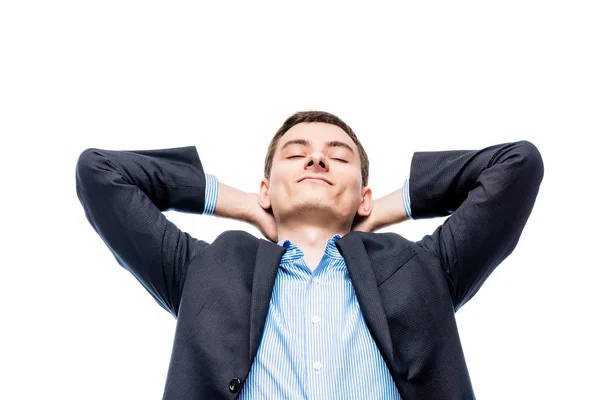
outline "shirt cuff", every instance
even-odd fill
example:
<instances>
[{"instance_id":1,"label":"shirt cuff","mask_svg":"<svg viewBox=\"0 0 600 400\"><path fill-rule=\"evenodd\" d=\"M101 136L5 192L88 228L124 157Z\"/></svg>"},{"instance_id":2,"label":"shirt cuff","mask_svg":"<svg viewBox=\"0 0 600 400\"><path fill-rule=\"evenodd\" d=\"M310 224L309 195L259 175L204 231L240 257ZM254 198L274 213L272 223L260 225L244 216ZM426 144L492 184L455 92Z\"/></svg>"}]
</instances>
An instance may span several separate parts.
<instances>
[{"instance_id":1,"label":"shirt cuff","mask_svg":"<svg viewBox=\"0 0 600 400\"><path fill-rule=\"evenodd\" d=\"M403 189L403 193L404 205L407 216L412 220L414 220L411 213L410 197L409 192L409 179L406 179L404 183Z\"/></svg>"},{"instance_id":2,"label":"shirt cuff","mask_svg":"<svg viewBox=\"0 0 600 400\"><path fill-rule=\"evenodd\" d=\"M205 183L206 181L205 190L205 198L203 215L213 215L215 210L217 201L218 193L218 181L216 176L209 174L205 174Z\"/></svg>"}]
</instances>

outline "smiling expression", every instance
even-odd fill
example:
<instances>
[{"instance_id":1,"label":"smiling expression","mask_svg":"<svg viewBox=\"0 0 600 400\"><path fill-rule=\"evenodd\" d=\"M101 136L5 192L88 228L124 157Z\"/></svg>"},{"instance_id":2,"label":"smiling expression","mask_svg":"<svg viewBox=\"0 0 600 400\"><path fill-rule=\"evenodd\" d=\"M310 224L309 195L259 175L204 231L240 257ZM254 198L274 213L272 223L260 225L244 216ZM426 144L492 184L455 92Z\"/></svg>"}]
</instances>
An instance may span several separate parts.
<instances>
[{"instance_id":1,"label":"smiling expression","mask_svg":"<svg viewBox=\"0 0 600 400\"><path fill-rule=\"evenodd\" d=\"M370 188L362 186L361 163L357 146L343 129L335 125L317 122L295 124L279 140L274 156L270 177L261 181L261 205L265 208L271 207L276 219L294 214L298 215L310 210L312 215L328 215L337 220L349 221L353 219L359 209L365 195L370 197L371 193Z\"/></svg>"}]
</instances>

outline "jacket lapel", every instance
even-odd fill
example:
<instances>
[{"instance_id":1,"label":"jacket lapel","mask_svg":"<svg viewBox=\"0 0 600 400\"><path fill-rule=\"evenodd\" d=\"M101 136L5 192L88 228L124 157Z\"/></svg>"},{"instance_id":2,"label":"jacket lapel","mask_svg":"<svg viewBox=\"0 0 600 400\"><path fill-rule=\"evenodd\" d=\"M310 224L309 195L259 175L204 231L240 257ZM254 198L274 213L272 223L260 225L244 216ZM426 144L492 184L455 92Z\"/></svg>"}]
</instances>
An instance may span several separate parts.
<instances>
[{"instance_id":1,"label":"jacket lapel","mask_svg":"<svg viewBox=\"0 0 600 400\"><path fill-rule=\"evenodd\" d=\"M266 240L260 238L255 262L251 301L250 329L249 344L249 364L251 366L257 353L264 329L266 318L274 284L281 258L285 252L284 248Z\"/></svg>"},{"instance_id":2,"label":"jacket lapel","mask_svg":"<svg viewBox=\"0 0 600 400\"><path fill-rule=\"evenodd\" d=\"M392 344L389 327L374 273L364 245L358 234L351 232L336 241L336 246L345 260L363 316L380 351L389 368L393 369L394 363ZM285 252L285 248L260 238L255 262L251 302L249 349L249 366L253 363L261 340L274 284L281 258Z\"/></svg>"},{"instance_id":3,"label":"jacket lapel","mask_svg":"<svg viewBox=\"0 0 600 400\"><path fill-rule=\"evenodd\" d=\"M351 232L336 241L336 245L340 253L345 259L351 280L353 284L362 313L376 343L381 352L384 359L391 371L394 366L393 350L389 327L374 273L364 245L358 234Z\"/></svg>"}]
</instances>

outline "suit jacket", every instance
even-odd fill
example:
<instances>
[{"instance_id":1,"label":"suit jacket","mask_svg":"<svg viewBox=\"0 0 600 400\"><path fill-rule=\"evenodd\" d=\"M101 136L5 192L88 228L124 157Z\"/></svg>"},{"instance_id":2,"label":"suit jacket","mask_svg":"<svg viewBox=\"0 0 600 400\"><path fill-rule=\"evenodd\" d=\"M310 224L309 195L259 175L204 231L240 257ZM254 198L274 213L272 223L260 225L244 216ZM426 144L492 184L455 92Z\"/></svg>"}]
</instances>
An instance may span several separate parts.
<instances>
[{"instance_id":1,"label":"suit jacket","mask_svg":"<svg viewBox=\"0 0 600 400\"><path fill-rule=\"evenodd\" d=\"M492 271L513 251L532 210L544 172L543 161L537 148L528 140L495 145L479 150L415 152L411 160L409 192L413 219L449 216L433 233L415 242L394 233L349 232L335 243L346 262L364 318L404 400L460 400L475 399L458 333L454 313L475 294ZM162 306L177 319L173 349L163 399L235 399L249 373L260 343L276 274L284 249L273 242L258 238L244 231L225 231L211 243L195 238L179 229L161 213L168 210L200 214L204 211L205 174L195 146L153 150L119 151L88 148L80 154L76 169L76 189L87 219L114 255L118 263L132 273Z\"/></svg>"}]
</instances>

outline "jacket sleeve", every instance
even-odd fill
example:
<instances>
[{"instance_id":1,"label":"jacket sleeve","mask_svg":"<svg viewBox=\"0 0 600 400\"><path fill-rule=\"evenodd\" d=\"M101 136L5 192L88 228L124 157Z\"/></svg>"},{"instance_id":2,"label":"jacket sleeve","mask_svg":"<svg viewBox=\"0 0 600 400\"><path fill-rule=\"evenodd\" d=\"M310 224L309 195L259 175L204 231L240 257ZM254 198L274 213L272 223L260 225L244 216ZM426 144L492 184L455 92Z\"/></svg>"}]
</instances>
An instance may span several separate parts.
<instances>
[{"instance_id":1,"label":"jacket sleeve","mask_svg":"<svg viewBox=\"0 0 600 400\"><path fill-rule=\"evenodd\" d=\"M206 178L195 146L153 150L127 151L106 150L90 148L80 154L76 167L76 192L89 222L108 247L120 265L131 272L163 308L177 318L180 299L189 263L209 243L194 238L179 229L163 215L162 211L172 210L200 214L204 211Z\"/></svg>"},{"instance_id":2,"label":"jacket sleeve","mask_svg":"<svg viewBox=\"0 0 600 400\"><path fill-rule=\"evenodd\" d=\"M536 146L527 140L490 146L481 150L466 150L423 152L414 152L411 164L409 194L413 219L449 216L431 235L425 235L417 244L433 253L439 258L447 278L456 311L474 295L492 272L515 248L534 205L544 173L544 167L541 155Z\"/></svg>"}]
</instances>

